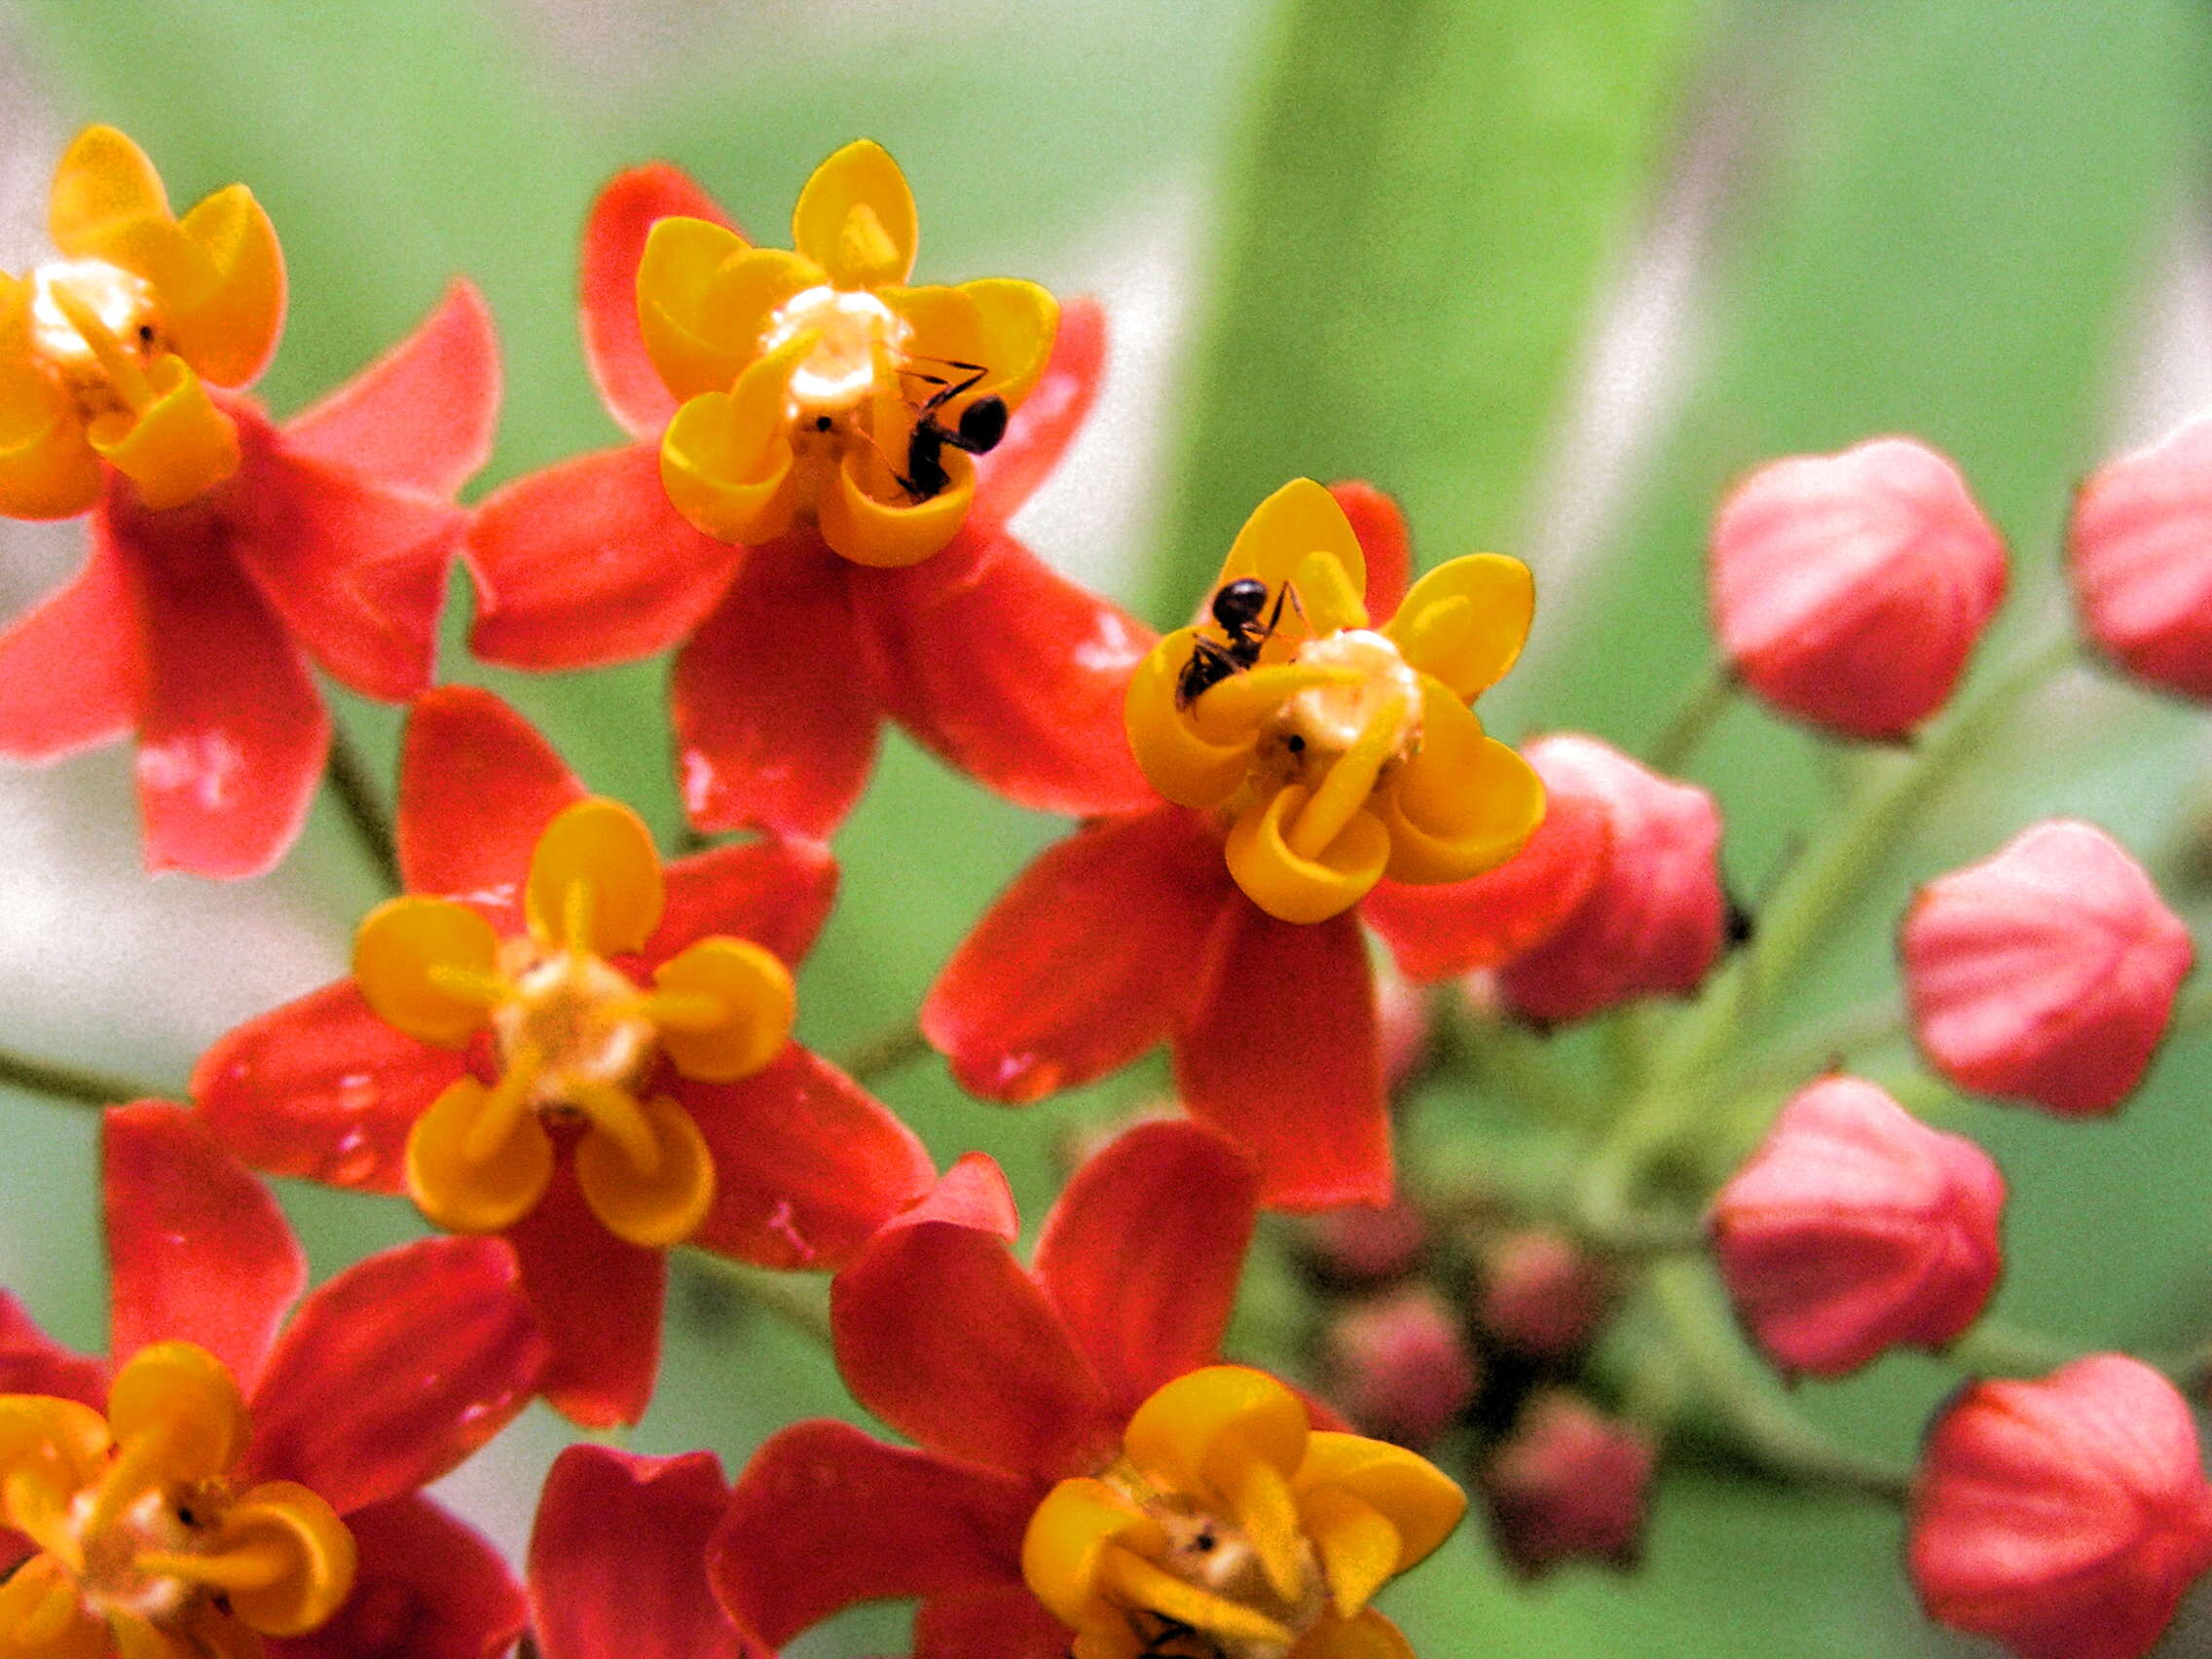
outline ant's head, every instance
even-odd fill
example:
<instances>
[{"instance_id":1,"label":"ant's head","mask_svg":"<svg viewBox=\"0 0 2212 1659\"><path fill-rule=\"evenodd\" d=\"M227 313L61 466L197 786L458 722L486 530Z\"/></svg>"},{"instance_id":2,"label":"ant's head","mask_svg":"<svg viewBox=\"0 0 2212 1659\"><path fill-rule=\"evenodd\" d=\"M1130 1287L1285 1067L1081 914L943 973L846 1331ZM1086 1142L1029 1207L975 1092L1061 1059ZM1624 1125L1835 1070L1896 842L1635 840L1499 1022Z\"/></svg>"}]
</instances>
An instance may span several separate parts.
<instances>
[{"instance_id":1,"label":"ant's head","mask_svg":"<svg viewBox=\"0 0 2212 1659\"><path fill-rule=\"evenodd\" d=\"M1008 424L1009 411L1003 399L995 395L987 395L977 399L961 412L958 422L959 447L971 454L984 454L995 448L1004 436Z\"/></svg>"},{"instance_id":2,"label":"ant's head","mask_svg":"<svg viewBox=\"0 0 2212 1659\"><path fill-rule=\"evenodd\" d=\"M1257 622L1267 603L1268 589L1265 583L1256 578L1246 577L1228 583L1215 593L1211 606L1212 615L1217 624L1235 637Z\"/></svg>"}]
</instances>

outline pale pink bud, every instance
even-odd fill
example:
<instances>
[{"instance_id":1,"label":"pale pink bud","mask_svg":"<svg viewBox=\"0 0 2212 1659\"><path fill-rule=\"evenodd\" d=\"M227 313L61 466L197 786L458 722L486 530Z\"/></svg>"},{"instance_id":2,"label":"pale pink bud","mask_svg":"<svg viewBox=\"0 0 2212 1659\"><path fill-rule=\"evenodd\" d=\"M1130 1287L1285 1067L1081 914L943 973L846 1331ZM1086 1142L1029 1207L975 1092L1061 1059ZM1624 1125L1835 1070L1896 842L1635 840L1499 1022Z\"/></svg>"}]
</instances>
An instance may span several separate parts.
<instances>
[{"instance_id":1,"label":"pale pink bud","mask_svg":"<svg viewBox=\"0 0 2212 1659\"><path fill-rule=\"evenodd\" d=\"M2002 1267L1999 1233L2006 1184L1992 1161L1972 1141L1923 1125L1875 1085L1853 1077L1830 1076L1806 1087L1788 1104L1759 1149L1716 1195L1710 1223L1718 1266L1744 1324L1762 1349L1785 1371L1833 1377L1855 1370L1896 1345L1943 1347L1975 1322L1994 1289Z\"/></svg>"},{"instance_id":2,"label":"pale pink bud","mask_svg":"<svg viewBox=\"0 0 2212 1659\"><path fill-rule=\"evenodd\" d=\"M1663 777L1596 738L1569 733L1544 737L1525 747L1524 754L1553 795L1594 798L1606 810L1612 829L1603 871L1581 902L1547 940L1502 968L1499 981L1510 1006L1527 1017L1553 1022L1587 1016L1637 995L1688 993L1699 984L1719 952L1726 909L1717 863L1721 822L1716 804L1704 789Z\"/></svg>"},{"instance_id":3,"label":"pale pink bud","mask_svg":"<svg viewBox=\"0 0 2212 1659\"><path fill-rule=\"evenodd\" d=\"M1765 699L1789 715L1848 736L1891 740L1907 734L1943 706L2007 585L2004 540L1977 506L1954 464L1915 439L1885 436L1831 456L1793 457L1766 464L1737 486L1723 503L1713 529L1710 568L1711 603L1724 649L1739 676Z\"/></svg>"},{"instance_id":4,"label":"pale pink bud","mask_svg":"<svg viewBox=\"0 0 2212 1659\"><path fill-rule=\"evenodd\" d=\"M1607 1313L1615 1286L1612 1271L1558 1231L1537 1228L1497 1239L1483 1251L1475 1318L1485 1334L1505 1347L1534 1358L1554 1360L1569 1357L1588 1346Z\"/></svg>"},{"instance_id":5,"label":"pale pink bud","mask_svg":"<svg viewBox=\"0 0 2212 1659\"><path fill-rule=\"evenodd\" d=\"M1430 1246L1430 1225L1420 1209L1399 1198L1382 1206L1347 1206L1314 1216L1300 1224L1301 1257L1316 1277L1329 1286L1344 1289L1372 1287L1410 1275L1423 1264Z\"/></svg>"},{"instance_id":6,"label":"pale pink bud","mask_svg":"<svg viewBox=\"0 0 2212 1659\"><path fill-rule=\"evenodd\" d=\"M1324 1393L1360 1432L1420 1452L1433 1445L1473 1402L1481 1381L1477 1364L1456 1317L1427 1287L1413 1284L1346 1309L1331 1323L1322 1341L1321 1371Z\"/></svg>"},{"instance_id":7,"label":"pale pink bud","mask_svg":"<svg viewBox=\"0 0 2212 1659\"><path fill-rule=\"evenodd\" d=\"M2157 444L2111 462L2085 482L2077 497L2068 531L2068 554L2072 583L2084 627L2101 648L2136 677L2193 698L2212 699L2212 416L2190 423Z\"/></svg>"},{"instance_id":8,"label":"pale pink bud","mask_svg":"<svg viewBox=\"0 0 2212 1659\"><path fill-rule=\"evenodd\" d=\"M1656 1453L1650 1437L1630 1424L1606 1417L1578 1395L1554 1389L1530 1400L1510 1439L1497 1449L1479 1475L1493 1536L1508 1567L1524 1578L1539 1577L1570 1560L1591 1560L1626 1570L1639 1561Z\"/></svg>"},{"instance_id":9,"label":"pale pink bud","mask_svg":"<svg viewBox=\"0 0 2212 1659\"><path fill-rule=\"evenodd\" d=\"M2212 1493L2200 1469L2197 1433L2188 1404L2157 1372L2124 1355L2097 1355L2072 1363L2042 1381L1982 1382L1964 1391L1931 1429L1912 1498L1907 1555L1909 1572L1928 1615L1945 1625L1998 1639L2023 1659L2137 1659L2155 1645L2187 1590L2212 1564Z\"/></svg>"},{"instance_id":10,"label":"pale pink bud","mask_svg":"<svg viewBox=\"0 0 2212 1659\"><path fill-rule=\"evenodd\" d=\"M2111 1112L2136 1088L2166 1029L2177 988L2194 961L2190 935L2132 858L2099 828L2060 819L2032 826L1987 860L1947 874L1920 890L1900 929L1904 978L1918 1043L1935 1068L1965 1090L2035 1103L2058 1114L2083 1115Z\"/></svg>"}]
</instances>

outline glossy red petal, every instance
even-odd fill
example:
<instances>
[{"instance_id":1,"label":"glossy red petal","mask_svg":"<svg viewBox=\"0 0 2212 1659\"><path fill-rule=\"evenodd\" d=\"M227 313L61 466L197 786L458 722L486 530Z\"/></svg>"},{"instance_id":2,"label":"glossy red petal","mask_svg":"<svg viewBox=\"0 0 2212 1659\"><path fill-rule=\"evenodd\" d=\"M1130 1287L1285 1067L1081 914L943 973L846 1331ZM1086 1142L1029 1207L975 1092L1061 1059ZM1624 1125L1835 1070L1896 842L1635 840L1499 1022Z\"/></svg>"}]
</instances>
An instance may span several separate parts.
<instances>
[{"instance_id":1,"label":"glossy red petal","mask_svg":"<svg viewBox=\"0 0 2212 1659\"><path fill-rule=\"evenodd\" d=\"M137 704L141 627L135 595L112 540L94 537L86 567L0 633L0 755L18 760L45 760L118 738L131 728Z\"/></svg>"},{"instance_id":2,"label":"glossy red petal","mask_svg":"<svg viewBox=\"0 0 2212 1659\"><path fill-rule=\"evenodd\" d=\"M1409 536L1403 513L1391 496L1363 481L1343 481L1328 488L1349 522L1359 543L1367 570L1366 604L1372 621L1379 627L1394 615L1410 585L1412 561Z\"/></svg>"},{"instance_id":3,"label":"glossy red petal","mask_svg":"<svg viewBox=\"0 0 2212 1659\"><path fill-rule=\"evenodd\" d=\"M547 1402L582 1427L601 1428L637 1421L650 1399L658 1365L666 1276L666 1252L641 1248L612 1237L585 1204L569 1161L564 1158L539 1204L505 1235L521 1264L523 1287L552 1348L540 1385Z\"/></svg>"},{"instance_id":4,"label":"glossy red petal","mask_svg":"<svg viewBox=\"0 0 2212 1659\"><path fill-rule=\"evenodd\" d=\"M1129 1129L1078 1168L1048 1218L1035 1254L1034 1271L1119 1412L1126 1416L1167 1381L1213 1361L1233 1305L1255 1222L1259 1182L1251 1163L1217 1132L1188 1122L1153 1122Z\"/></svg>"},{"instance_id":5,"label":"glossy red petal","mask_svg":"<svg viewBox=\"0 0 2212 1659\"><path fill-rule=\"evenodd\" d=\"M835 1067L797 1044L790 1044L764 1071L733 1084L672 1083L670 1092L689 1109L714 1156L717 1185L712 1208L690 1242L759 1266L832 1269L846 1262L892 1216L928 1194L936 1180L935 1164L917 1136L869 1093Z\"/></svg>"},{"instance_id":6,"label":"glossy red petal","mask_svg":"<svg viewBox=\"0 0 2212 1659\"><path fill-rule=\"evenodd\" d=\"M82 1356L55 1342L35 1323L13 1296L0 1291L0 1393L44 1394L72 1399L104 1411L108 1386L108 1368L100 1362Z\"/></svg>"},{"instance_id":7,"label":"glossy red petal","mask_svg":"<svg viewBox=\"0 0 2212 1659\"><path fill-rule=\"evenodd\" d=\"M90 527L95 548L112 541L130 575L143 624L144 674L139 685L137 782L150 869L180 868L214 877L247 877L270 869L298 836L318 783L329 739L329 719L297 646L278 618L229 554L227 527L206 504L149 514L119 487L94 508Z\"/></svg>"},{"instance_id":8,"label":"glossy red petal","mask_svg":"<svg viewBox=\"0 0 2212 1659\"><path fill-rule=\"evenodd\" d=\"M402 1192L404 1144L413 1122L464 1070L461 1055L429 1047L393 1029L371 1012L350 979L336 982L233 1029L206 1051L195 1069L190 1088L201 1120L227 1150L249 1165L267 1172L385 1193Z\"/></svg>"},{"instance_id":9,"label":"glossy red petal","mask_svg":"<svg viewBox=\"0 0 2212 1659\"><path fill-rule=\"evenodd\" d=\"M1014 413L1002 441L988 454L975 458L976 491L970 521L990 527L1004 526L1052 471L1090 412L1102 383L1107 329L1104 310L1094 299L1077 298L1063 302L1051 352L1042 376Z\"/></svg>"},{"instance_id":10,"label":"glossy red petal","mask_svg":"<svg viewBox=\"0 0 2212 1659\"><path fill-rule=\"evenodd\" d=\"M641 954L645 964L656 965L704 936L728 935L758 942L794 969L809 951L830 912L837 885L837 866L827 846L812 842L762 841L719 847L673 862L666 866L666 908L661 925Z\"/></svg>"},{"instance_id":11,"label":"glossy red petal","mask_svg":"<svg viewBox=\"0 0 2212 1659\"><path fill-rule=\"evenodd\" d=\"M870 637L872 670L883 708L920 743L993 792L1023 807L1082 817L1147 811L1160 801L1134 761L1125 731L1124 709L1129 681L1156 637L1127 611L1050 569L1011 536L971 526L939 556L906 569L854 573L851 590Z\"/></svg>"},{"instance_id":12,"label":"glossy red petal","mask_svg":"<svg viewBox=\"0 0 2212 1659\"><path fill-rule=\"evenodd\" d=\"M1549 939L1581 904L1608 866L1613 820L1599 801L1588 796L1555 793L1549 797L1545 819L1520 853L1499 867L1465 881L1424 887L1382 880L1361 903L1361 915L1385 941L1400 972L1415 982L1427 983L1501 965Z\"/></svg>"},{"instance_id":13,"label":"glossy red petal","mask_svg":"<svg viewBox=\"0 0 2212 1659\"><path fill-rule=\"evenodd\" d=\"M962 1155L926 1196L885 1225L892 1228L935 1221L948 1222L983 1231L1013 1244L1019 1232L1019 1220L1011 1188L1002 1169L987 1154L973 1152Z\"/></svg>"},{"instance_id":14,"label":"glossy red petal","mask_svg":"<svg viewBox=\"0 0 2212 1659\"><path fill-rule=\"evenodd\" d=\"M409 336L344 386L285 424L283 435L289 452L387 484L448 499L489 460L496 436L501 383L498 344L490 312L475 285L461 277L449 285L436 308Z\"/></svg>"},{"instance_id":15,"label":"glossy red petal","mask_svg":"<svg viewBox=\"0 0 2212 1659\"><path fill-rule=\"evenodd\" d=\"M887 1230L832 1282L831 1318L838 1368L857 1399L886 1422L931 1451L1020 1475L1049 1479L1094 1471L1114 1456L1122 1420L1039 1284L1016 1264L1005 1241L991 1233L941 1221Z\"/></svg>"},{"instance_id":16,"label":"glossy red petal","mask_svg":"<svg viewBox=\"0 0 2212 1659\"><path fill-rule=\"evenodd\" d=\"M120 1363L156 1341L185 1340L211 1351L250 1392L286 1313L307 1286L306 1256L272 1195L217 1145L203 1124L168 1103L147 1101L103 1113L103 1198L111 1284L111 1353Z\"/></svg>"},{"instance_id":17,"label":"glossy red petal","mask_svg":"<svg viewBox=\"0 0 2212 1659\"><path fill-rule=\"evenodd\" d=\"M965 1088L987 1099L1023 1103L1094 1079L1126 1064L1164 1038L1195 1003L1213 928L1234 895L1217 840L1198 817L1170 808L1088 826L1040 856L992 905L940 974L923 1005L920 1024Z\"/></svg>"},{"instance_id":18,"label":"glossy red petal","mask_svg":"<svg viewBox=\"0 0 2212 1659\"><path fill-rule=\"evenodd\" d=\"M411 709L403 739L398 780L396 837L401 869L410 891L468 897L519 928L519 896L537 838L551 818L586 793L566 763L530 722L495 694L473 687L445 685L418 700Z\"/></svg>"},{"instance_id":19,"label":"glossy red petal","mask_svg":"<svg viewBox=\"0 0 2212 1659\"><path fill-rule=\"evenodd\" d=\"M471 1529L424 1497L405 1496L350 1514L346 1519L359 1551L358 1569L353 1591L329 1623L304 1637L267 1641L271 1659L497 1659L514 1644L527 1619L527 1603L498 1551Z\"/></svg>"},{"instance_id":20,"label":"glossy red petal","mask_svg":"<svg viewBox=\"0 0 2212 1659\"><path fill-rule=\"evenodd\" d=\"M291 1479L311 1487L343 1514L401 1495L441 1477L499 1431L534 1397L548 1352L522 1292L514 1253L498 1238L436 1237L384 1251L350 1267L310 1294L285 1331L251 1400L255 1435L248 1458L251 1479Z\"/></svg>"},{"instance_id":21,"label":"glossy red petal","mask_svg":"<svg viewBox=\"0 0 2212 1659\"><path fill-rule=\"evenodd\" d=\"M461 509L293 450L284 436L266 433L247 444L241 472L220 500L228 547L298 642L334 679L364 695L397 703L429 687L448 571L467 517Z\"/></svg>"},{"instance_id":22,"label":"glossy red petal","mask_svg":"<svg viewBox=\"0 0 2212 1659\"><path fill-rule=\"evenodd\" d=\"M656 437L677 408L646 354L637 317L636 274L651 224L664 217L685 216L726 225L728 221L712 199L682 169L658 161L620 173L605 187L593 204L582 238L580 283L581 326L586 362L608 411L635 438Z\"/></svg>"},{"instance_id":23,"label":"glossy red petal","mask_svg":"<svg viewBox=\"0 0 2212 1659\"><path fill-rule=\"evenodd\" d=\"M800 535L751 551L720 603L683 646L677 659L670 694L682 797L692 824L710 833L759 826L783 834L825 839L860 799L874 759L881 714L861 661L863 646L843 564L809 535Z\"/></svg>"},{"instance_id":24,"label":"glossy red petal","mask_svg":"<svg viewBox=\"0 0 2212 1659\"><path fill-rule=\"evenodd\" d=\"M1063 1659L1069 1652L1070 1633L1025 1587L987 1593L932 1597L918 1610L914 1628L913 1659Z\"/></svg>"},{"instance_id":25,"label":"glossy red petal","mask_svg":"<svg viewBox=\"0 0 2212 1659\"><path fill-rule=\"evenodd\" d=\"M717 1595L740 1624L773 1646L859 1601L1019 1588L1021 1536L1041 1493L1029 1482L912 1450L886 1446L846 1423L817 1419L787 1427L764 1443L739 1480L708 1557Z\"/></svg>"},{"instance_id":26,"label":"glossy red petal","mask_svg":"<svg viewBox=\"0 0 2212 1659\"><path fill-rule=\"evenodd\" d=\"M745 550L711 539L687 524L670 503L661 481L658 444L644 442L573 458L509 483L479 503L461 549L480 586L478 609L468 644L483 660L535 671L601 667L665 651L699 626L726 589Z\"/></svg>"},{"instance_id":27,"label":"glossy red petal","mask_svg":"<svg viewBox=\"0 0 2212 1659\"><path fill-rule=\"evenodd\" d=\"M711 1592L707 1567L709 1542L728 1504L729 1489L717 1456L706 1451L674 1457L643 1457L597 1446L571 1446L552 1465L540 1497L529 1548L529 1590L538 1652L549 1659L747 1659L748 1645Z\"/></svg>"},{"instance_id":28,"label":"glossy red petal","mask_svg":"<svg viewBox=\"0 0 2212 1659\"><path fill-rule=\"evenodd\" d=\"M1392 1192L1391 1153L1371 969L1355 917L1348 913L1318 924L1283 923L1245 903L1225 912L1211 983L1173 1046L1178 1089L1190 1112L1234 1139L1261 1168L1263 1203L1270 1208L1303 1210L1389 1201Z\"/></svg>"}]
</instances>

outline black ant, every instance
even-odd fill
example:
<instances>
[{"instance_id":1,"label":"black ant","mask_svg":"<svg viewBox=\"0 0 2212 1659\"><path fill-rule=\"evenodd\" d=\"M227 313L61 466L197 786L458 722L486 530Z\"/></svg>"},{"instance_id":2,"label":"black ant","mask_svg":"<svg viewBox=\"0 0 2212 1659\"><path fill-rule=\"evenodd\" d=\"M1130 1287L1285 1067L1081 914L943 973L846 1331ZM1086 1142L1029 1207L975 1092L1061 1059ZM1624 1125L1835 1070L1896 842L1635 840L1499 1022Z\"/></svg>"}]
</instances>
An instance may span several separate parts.
<instances>
[{"instance_id":1,"label":"black ant","mask_svg":"<svg viewBox=\"0 0 2212 1659\"><path fill-rule=\"evenodd\" d=\"M1263 627L1259 619L1268 598L1268 585L1256 578L1246 577L1230 582L1215 593L1210 606L1213 621L1229 636L1227 645L1201 637L1195 640L1193 653L1177 678L1176 707L1187 710L1210 686L1256 666L1262 649L1276 630L1286 599L1298 606L1291 585L1285 581Z\"/></svg>"},{"instance_id":2,"label":"black ant","mask_svg":"<svg viewBox=\"0 0 2212 1659\"><path fill-rule=\"evenodd\" d=\"M943 451L948 447L970 455L982 455L994 449L1004 436L1010 416L1005 401L997 395L981 396L962 410L952 427L939 422L937 413L977 384L989 371L984 366L952 359L932 359L967 376L957 381L914 370L901 371L937 387L918 407L917 420L908 442L904 474L894 470L893 477L915 502L933 498L950 485L950 475L943 461Z\"/></svg>"}]
</instances>

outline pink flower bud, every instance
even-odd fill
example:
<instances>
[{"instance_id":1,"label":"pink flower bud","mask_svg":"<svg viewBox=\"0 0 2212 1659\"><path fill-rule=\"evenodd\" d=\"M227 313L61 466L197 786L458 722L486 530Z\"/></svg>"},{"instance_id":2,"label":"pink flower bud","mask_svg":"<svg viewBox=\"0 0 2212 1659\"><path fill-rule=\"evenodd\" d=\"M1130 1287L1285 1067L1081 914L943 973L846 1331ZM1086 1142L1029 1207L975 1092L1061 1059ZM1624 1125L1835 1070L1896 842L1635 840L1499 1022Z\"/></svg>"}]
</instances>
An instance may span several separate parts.
<instances>
[{"instance_id":1,"label":"pink flower bud","mask_svg":"<svg viewBox=\"0 0 2212 1659\"><path fill-rule=\"evenodd\" d=\"M1334 1320L1324 1336L1321 1368L1324 1393L1360 1432L1422 1452L1433 1445L1473 1402L1480 1382L1478 1366L1452 1310L1427 1287L1413 1284L1348 1309Z\"/></svg>"},{"instance_id":2,"label":"pink flower bud","mask_svg":"<svg viewBox=\"0 0 2212 1659\"><path fill-rule=\"evenodd\" d=\"M2190 423L2158 443L2114 461L2087 480L2077 497L2068 531L2068 554L2073 586L2084 625L2097 644L2133 676L2198 700L2212 698L2212 416Z\"/></svg>"},{"instance_id":3,"label":"pink flower bud","mask_svg":"<svg viewBox=\"0 0 2212 1659\"><path fill-rule=\"evenodd\" d=\"M1878 1087L1859 1079L1833 1075L1806 1087L1787 1105L1761 1147L1716 1195L1710 1222L1718 1265L1743 1322L1762 1349L1785 1371L1835 1377L1861 1367L1895 1345L1943 1347L1974 1322L1993 1291L2002 1267L1998 1233L2006 1183L1992 1161L1970 1140L1922 1125Z\"/></svg>"},{"instance_id":4,"label":"pink flower bud","mask_svg":"<svg viewBox=\"0 0 2212 1659\"><path fill-rule=\"evenodd\" d=\"M1551 1022L1586 1016L1640 994L1682 994L1698 986L1720 949L1725 908L1717 863L1721 819L1712 795L1696 786L1666 779L1596 738L1570 733L1542 738L1523 750L1554 797L1580 795L1602 803L1613 826L1604 869L1582 901L1546 940L1505 966L1499 979L1507 1000L1523 1015Z\"/></svg>"},{"instance_id":5,"label":"pink flower bud","mask_svg":"<svg viewBox=\"0 0 2212 1659\"><path fill-rule=\"evenodd\" d=\"M2178 985L2194 962L2190 936L2135 861L2101 830L2079 821L2059 820L2032 826L1987 860L1945 875L1920 890L1900 930L1904 979L1918 1044L1936 1069L1963 1089L2034 1103L2062 1115L2111 1112L2135 1088L2164 1034Z\"/></svg>"},{"instance_id":6,"label":"pink flower bud","mask_svg":"<svg viewBox=\"0 0 2212 1659\"><path fill-rule=\"evenodd\" d=\"M1421 1268L1430 1246L1429 1224L1420 1209L1401 1199L1382 1206L1347 1206L1311 1217L1300 1225L1302 1259L1314 1275L1327 1285L1342 1289L1372 1287L1407 1276Z\"/></svg>"},{"instance_id":7,"label":"pink flower bud","mask_svg":"<svg viewBox=\"0 0 2212 1659\"><path fill-rule=\"evenodd\" d=\"M1484 1332L1502 1346L1531 1357L1550 1360L1567 1358L1588 1346L1608 1310L1614 1289L1613 1272L1560 1232L1538 1229L1520 1233L1495 1240L1483 1253L1475 1320Z\"/></svg>"},{"instance_id":8,"label":"pink flower bud","mask_svg":"<svg viewBox=\"0 0 2212 1659\"><path fill-rule=\"evenodd\" d=\"M1494 1541L1508 1567L1524 1578L1540 1577L1571 1559L1595 1560L1625 1571L1639 1561L1656 1450L1648 1436L1628 1423L1607 1418L1576 1394L1554 1389L1530 1400L1510 1439L1496 1450L1479 1475Z\"/></svg>"},{"instance_id":9,"label":"pink flower bud","mask_svg":"<svg viewBox=\"0 0 2212 1659\"><path fill-rule=\"evenodd\" d=\"M1738 675L1761 696L1788 714L1850 737L1901 738L1940 709L1948 698L1981 631L2004 595L2007 579L2005 546L1950 461L1915 440L1887 436L1830 456L1792 457L1766 464L1733 489L1715 519L1711 545L1711 601L1721 642Z\"/></svg>"},{"instance_id":10,"label":"pink flower bud","mask_svg":"<svg viewBox=\"0 0 2212 1659\"><path fill-rule=\"evenodd\" d=\"M1908 1569L1927 1614L1942 1624L1998 1639L2023 1659L2138 1659L2156 1643L2191 1584L2212 1566L2212 1492L2200 1469L2197 1434L2187 1403L2158 1373L2124 1355L2097 1355L2075 1362L2038 1382L1982 1382L1965 1390L1934 1424L1915 1485L1907 1549Z\"/></svg>"}]
</instances>

